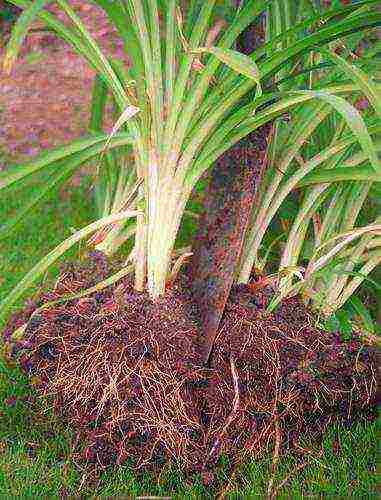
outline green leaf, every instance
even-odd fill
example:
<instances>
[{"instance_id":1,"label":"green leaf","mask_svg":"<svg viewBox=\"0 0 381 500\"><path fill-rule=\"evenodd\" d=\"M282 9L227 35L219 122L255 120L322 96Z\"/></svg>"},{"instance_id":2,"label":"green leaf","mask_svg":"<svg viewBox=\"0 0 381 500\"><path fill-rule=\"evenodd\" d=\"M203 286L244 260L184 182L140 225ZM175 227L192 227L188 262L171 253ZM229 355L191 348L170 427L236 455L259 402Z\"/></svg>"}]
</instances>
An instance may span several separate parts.
<instances>
[{"instance_id":1,"label":"green leaf","mask_svg":"<svg viewBox=\"0 0 381 500\"><path fill-rule=\"evenodd\" d=\"M93 87L91 107L91 111L89 129L91 132L100 133L103 128L103 122L106 103L107 100L108 88L107 84L103 78L98 73L94 80Z\"/></svg>"},{"instance_id":2,"label":"green leaf","mask_svg":"<svg viewBox=\"0 0 381 500\"><path fill-rule=\"evenodd\" d=\"M126 50L128 50L131 62L131 66L130 70L133 77L144 76L144 67L142 59L142 52L137 37L134 24L128 11L124 6L122 1L115 2L117 1L110 2L110 0L94 0L94 2L102 8L107 14L110 20L115 26L124 42ZM145 88L144 81L141 81L137 91L141 88L144 94Z\"/></svg>"},{"instance_id":3,"label":"green leaf","mask_svg":"<svg viewBox=\"0 0 381 500\"><path fill-rule=\"evenodd\" d=\"M329 104L338 111L357 138L362 148L369 159L375 171L379 174L381 174L381 164L378 158L376 150L365 123L361 115L357 109L347 101L341 97L330 93L326 91L301 90L299 91L289 92L304 95L309 95L315 98L321 99Z\"/></svg>"},{"instance_id":4,"label":"green leaf","mask_svg":"<svg viewBox=\"0 0 381 500\"><path fill-rule=\"evenodd\" d=\"M234 50L217 47L203 47L192 50L192 53L202 53L206 52L212 54L225 64L238 73L243 75L253 80L260 86L260 73L257 65L250 57Z\"/></svg>"},{"instance_id":5,"label":"green leaf","mask_svg":"<svg viewBox=\"0 0 381 500\"><path fill-rule=\"evenodd\" d=\"M347 302L352 306L354 310L360 318L363 325L366 330L371 333L375 332L374 324L371 315L360 299L356 296L352 296Z\"/></svg>"},{"instance_id":6,"label":"green leaf","mask_svg":"<svg viewBox=\"0 0 381 500\"><path fill-rule=\"evenodd\" d=\"M336 314L332 314L330 317L325 320L324 325L325 329L328 331L333 333L334 332L339 330L340 326L340 324L337 317L336 318Z\"/></svg>"},{"instance_id":7,"label":"green leaf","mask_svg":"<svg viewBox=\"0 0 381 500\"><path fill-rule=\"evenodd\" d=\"M375 26L379 25L381 18L381 14L377 12L367 12L352 16L348 16L342 20L326 24L315 32L302 37L284 50L280 51L276 51L260 66L262 77L274 74L277 71L289 60L297 56L308 52L329 42L337 39L351 33ZM311 29L310 21L308 19L304 24L307 29ZM335 14L335 10L327 13L330 15ZM281 37L287 36L287 32L281 35ZM375 3L374 0L368 3Z\"/></svg>"},{"instance_id":8,"label":"green leaf","mask_svg":"<svg viewBox=\"0 0 381 500\"><path fill-rule=\"evenodd\" d=\"M59 160L70 157L74 154L85 154L87 160L104 150L104 146L109 139L109 136L105 134L97 134L90 138L80 139L73 142L67 145L59 147L44 153L30 162L23 165L13 165L4 172L0 172L0 190L19 181L23 178L51 165ZM131 134L121 133L108 142L108 148L123 145L132 144Z\"/></svg>"},{"instance_id":9,"label":"green leaf","mask_svg":"<svg viewBox=\"0 0 381 500\"><path fill-rule=\"evenodd\" d=\"M33 267L10 293L6 297L0 304L0 319L3 319L13 304L21 297L24 292L44 274L52 264L76 243L82 240L97 230L113 223L124 220L130 217L134 217L142 213L137 210L121 212L105 217L96 221L81 229L65 240L53 250L46 255L40 262Z\"/></svg>"},{"instance_id":10,"label":"green leaf","mask_svg":"<svg viewBox=\"0 0 381 500\"><path fill-rule=\"evenodd\" d=\"M381 175L376 174L373 168L366 166L360 166L356 167L336 167L331 169L321 168L310 173L298 183L298 187L302 187L315 184L335 182L361 181L368 182L366 181L381 182Z\"/></svg>"},{"instance_id":11,"label":"green leaf","mask_svg":"<svg viewBox=\"0 0 381 500\"><path fill-rule=\"evenodd\" d=\"M171 105L173 96L174 87L176 72L176 51L177 41L175 25L176 13L176 0L169 0L168 3L166 15L166 24L165 47L165 104L167 109L169 109Z\"/></svg>"},{"instance_id":12,"label":"green leaf","mask_svg":"<svg viewBox=\"0 0 381 500\"><path fill-rule=\"evenodd\" d=\"M17 20L12 31L11 37L8 43L6 52L3 63L3 67L5 72L9 74L18 55L23 42L31 25L38 15L41 10L53 0L35 0L30 6L23 11Z\"/></svg>"},{"instance_id":13,"label":"green leaf","mask_svg":"<svg viewBox=\"0 0 381 500\"><path fill-rule=\"evenodd\" d=\"M352 79L354 83L358 84L359 88L363 91L365 95L373 107L379 117L381 118L381 93L379 89L370 77L362 70L353 64L351 64L343 58L334 53L324 49L319 49L320 52L340 67L348 77Z\"/></svg>"},{"instance_id":14,"label":"green leaf","mask_svg":"<svg viewBox=\"0 0 381 500\"><path fill-rule=\"evenodd\" d=\"M61 168L60 169L43 182L32 196L26 203L22 204L20 208L0 226L0 240L7 236L30 212L34 208L40 204L52 191L67 181L71 176L78 164L69 161L64 164L61 162L56 166Z\"/></svg>"},{"instance_id":15,"label":"green leaf","mask_svg":"<svg viewBox=\"0 0 381 500\"><path fill-rule=\"evenodd\" d=\"M352 333L353 329L351 324L350 319L348 312L342 309L337 311L336 312L336 317L339 323L341 337L343 341L350 341L352 338Z\"/></svg>"}]
</instances>

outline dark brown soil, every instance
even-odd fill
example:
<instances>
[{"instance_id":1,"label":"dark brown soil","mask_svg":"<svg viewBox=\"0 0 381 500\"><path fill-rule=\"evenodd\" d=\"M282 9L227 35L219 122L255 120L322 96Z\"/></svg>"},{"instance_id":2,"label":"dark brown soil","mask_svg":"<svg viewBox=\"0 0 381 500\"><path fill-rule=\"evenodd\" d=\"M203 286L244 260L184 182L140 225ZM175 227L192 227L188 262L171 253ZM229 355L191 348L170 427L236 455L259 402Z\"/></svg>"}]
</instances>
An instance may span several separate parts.
<instances>
[{"instance_id":1,"label":"dark brown soil","mask_svg":"<svg viewBox=\"0 0 381 500\"><path fill-rule=\"evenodd\" d=\"M190 295L186 276L166 291L166 297L153 304L145 294L133 291L130 279L126 278L98 293L56 305L41 311L36 308L63 295L90 287L113 271L98 253L86 264L66 266L52 292L43 294L38 304L30 304L11 319L4 333L11 359L17 359L25 372L32 377L41 394L51 398L58 416L73 427L78 437L75 458L104 467L130 460L135 467L155 469L170 461L178 462L188 471L211 471L223 453L236 463L259 452L275 441L278 449L294 446L304 434L320 436L328 423L340 419L350 423L357 418L373 418L377 383L377 351L356 339L344 344L338 334L329 334L319 329L312 313L296 298L285 300L275 313L269 314L265 310L273 290L256 282L232 289L208 369L200 365L198 338L198 314ZM23 340L11 341L13 331L29 320Z\"/></svg>"}]
</instances>

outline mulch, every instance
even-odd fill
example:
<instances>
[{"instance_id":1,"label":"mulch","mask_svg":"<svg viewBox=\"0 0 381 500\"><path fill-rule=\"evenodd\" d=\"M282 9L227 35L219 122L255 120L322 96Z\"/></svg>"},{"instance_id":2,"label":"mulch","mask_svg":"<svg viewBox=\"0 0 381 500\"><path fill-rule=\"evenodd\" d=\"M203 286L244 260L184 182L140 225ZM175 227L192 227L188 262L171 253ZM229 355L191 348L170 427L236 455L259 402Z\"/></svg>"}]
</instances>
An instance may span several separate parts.
<instances>
[{"instance_id":1,"label":"mulch","mask_svg":"<svg viewBox=\"0 0 381 500\"><path fill-rule=\"evenodd\" d=\"M319 328L317 319L298 297L285 299L273 314L265 310L275 290L254 278L250 284L236 286L232 289L208 366L202 365L200 357L198 309L193 302L186 271L168 288L165 296L153 304L146 293L135 293L130 277L123 278L114 285L88 296L53 305L41 311L39 307L68 293L75 293L92 286L116 270L98 251L86 262L66 265L53 288L12 317L3 333L10 361L17 361L30 378L41 396L51 401L58 416L70 425L77 435L73 458L101 469L128 461L138 470L159 470L166 463L176 463L189 472L202 472L209 481L221 457L226 455L232 464L237 464L275 445L276 453L295 447L305 435L319 438L330 422L343 421L349 425L354 421L374 418L379 376L378 351L355 336L348 342L342 341L339 333L328 333ZM11 335L27 321L27 326L22 339L14 340Z\"/></svg>"}]
</instances>

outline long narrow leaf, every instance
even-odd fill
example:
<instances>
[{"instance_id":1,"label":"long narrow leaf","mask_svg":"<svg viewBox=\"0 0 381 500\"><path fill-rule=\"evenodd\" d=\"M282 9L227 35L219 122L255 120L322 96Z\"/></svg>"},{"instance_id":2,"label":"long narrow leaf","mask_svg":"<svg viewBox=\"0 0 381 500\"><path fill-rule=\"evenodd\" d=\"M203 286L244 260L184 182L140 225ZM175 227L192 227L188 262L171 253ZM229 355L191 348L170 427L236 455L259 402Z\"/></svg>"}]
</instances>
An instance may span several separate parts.
<instances>
[{"instance_id":1,"label":"long narrow leaf","mask_svg":"<svg viewBox=\"0 0 381 500\"><path fill-rule=\"evenodd\" d=\"M3 63L3 67L6 72L10 72L14 63L17 58L19 51L31 25L37 17L40 12L47 4L52 2L52 0L35 0L31 5L22 12L18 18L12 31L10 39L8 43L6 52Z\"/></svg>"},{"instance_id":2,"label":"long narrow leaf","mask_svg":"<svg viewBox=\"0 0 381 500\"><path fill-rule=\"evenodd\" d=\"M64 164L61 161L58 166L57 172L54 172L37 190L27 202L23 203L19 209L8 218L4 224L0 226L0 240L8 236L11 231L29 214L31 210L37 207L50 193L69 179L76 169L77 164L69 161Z\"/></svg>"},{"instance_id":3,"label":"long narrow leaf","mask_svg":"<svg viewBox=\"0 0 381 500\"><path fill-rule=\"evenodd\" d=\"M103 128L103 122L106 103L107 99L108 89L107 85L103 78L98 74L94 80L92 97L89 129L91 132L100 133Z\"/></svg>"},{"instance_id":4,"label":"long narrow leaf","mask_svg":"<svg viewBox=\"0 0 381 500\"><path fill-rule=\"evenodd\" d=\"M6 297L0 304L0 319L4 319L10 308L32 284L36 282L53 263L76 243L85 238L95 231L110 224L123 220L130 217L135 217L141 213L138 211L126 211L103 218L92 223L69 237L48 254L36 265L32 268L11 292Z\"/></svg>"},{"instance_id":5,"label":"long narrow leaf","mask_svg":"<svg viewBox=\"0 0 381 500\"><path fill-rule=\"evenodd\" d=\"M334 53L320 48L320 52L341 68L359 87L364 93L373 107L379 117L381 118L381 93L379 89L369 76L359 68L353 64L351 64L343 58Z\"/></svg>"},{"instance_id":6,"label":"long narrow leaf","mask_svg":"<svg viewBox=\"0 0 381 500\"><path fill-rule=\"evenodd\" d=\"M359 166L355 167L338 167L327 170L326 168L318 169L310 173L298 183L298 187L304 187L309 185L325 183L356 181L362 181L381 182L381 175L375 173L373 168L368 166Z\"/></svg>"},{"instance_id":7,"label":"long narrow leaf","mask_svg":"<svg viewBox=\"0 0 381 500\"><path fill-rule=\"evenodd\" d=\"M0 190L15 183L23 178L51 165L56 162L65 158L69 158L74 154L88 152L87 159L101 152L109 138L107 134L99 134L90 138L74 141L70 144L56 148L46 153L41 154L39 157L24 165L15 165L0 173ZM108 144L108 148L124 145L131 145L133 141L130 134L123 133L119 133L118 136L113 138Z\"/></svg>"},{"instance_id":8,"label":"long narrow leaf","mask_svg":"<svg viewBox=\"0 0 381 500\"><path fill-rule=\"evenodd\" d=\"M259 85L260 83L260 75L258 67L252 59L246 55L231 49L216 47L203 47L192 50L192 53L204 53L206 52L214 55L218 59L225 64L238 73L244 75L253 80Z\"/></svg>"},{"instance_id":9,"label":"long narrow leaf","mask_svg":"<svg viewBox=\"0 0 381 500\"><path fill-rule=\"evenodd\" d=\"M342 116L358 140L364 151L367 155L375 171L380 174L381 172L381 163L378 158L374 145L367 128L361 115L356 108L340 96L334 95L328 92L307 90L295 91L296 94L307 95L320 99L326 102L336 109Z\"/></svg>"}]
</instances>

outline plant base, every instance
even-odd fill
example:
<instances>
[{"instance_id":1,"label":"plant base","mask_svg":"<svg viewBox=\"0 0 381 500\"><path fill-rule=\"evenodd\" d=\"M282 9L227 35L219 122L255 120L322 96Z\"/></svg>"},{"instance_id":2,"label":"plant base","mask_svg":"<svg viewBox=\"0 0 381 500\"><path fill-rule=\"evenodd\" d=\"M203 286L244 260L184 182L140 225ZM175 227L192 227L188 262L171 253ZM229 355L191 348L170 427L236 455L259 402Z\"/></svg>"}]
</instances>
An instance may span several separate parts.
<instances>
[{"instance_id":1,"label":"plant base","mask_svg":"<svg viewBox=\"0 0 381 500\"><path fill-rule=\"evenodd\" d=\"M77 452L81 458L102 468L130 460L137 469L157 469L169 461L179 463L187 471L211 471L223 453L235 464L258 453L273 440L279 448L296 446L303 433L320 436L328 423L338 420L352 421L359 418L373 418L377 386L377 351L356 339L343 344L338 334L329 334L320 330L312 313L296 298L285 300L274 314L266 314L265 308L273 293L271 288L254 284L237 286L232 290L208 368L200 366L197 310L192 301L186 276L182 276L160 301L153 303L145 293L136 293L129 278L91 296L73 300L34 314L29 322L23 340L11 343L11 333L28 319L37 307L66 293L88 288L108 274L107 262L99 257L89 264L69 266L62 272L54 291L42 295L38 304L31 304L11 319L4 333L11 359L17 359L24 371L28 373L41 394L52 398L57 414L72 426L78 437Z\"/></svg>"}]
</instances>

